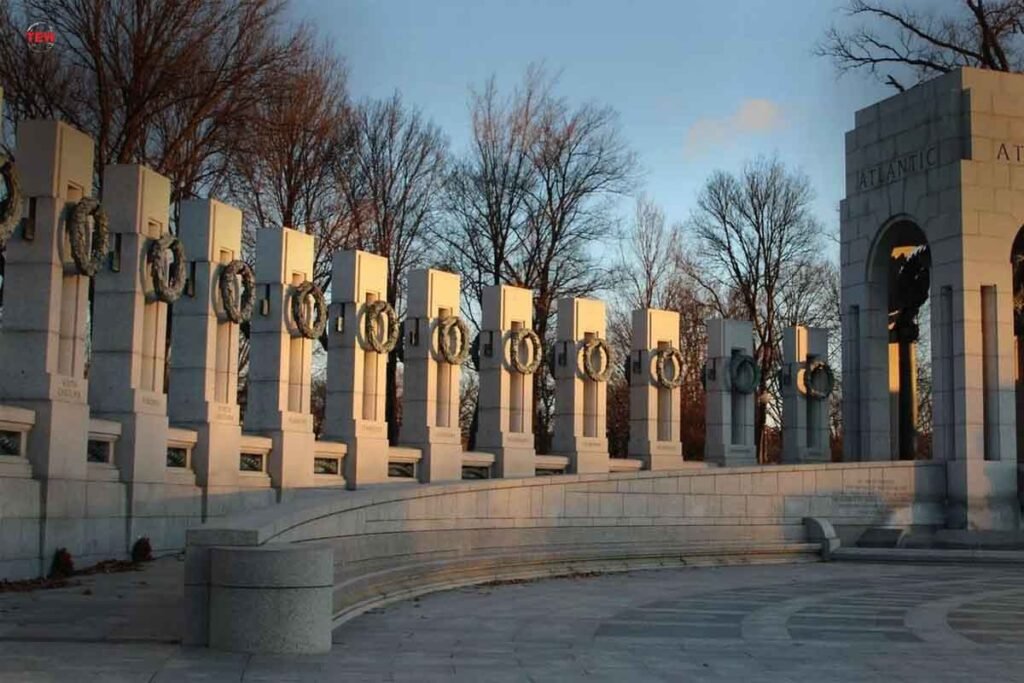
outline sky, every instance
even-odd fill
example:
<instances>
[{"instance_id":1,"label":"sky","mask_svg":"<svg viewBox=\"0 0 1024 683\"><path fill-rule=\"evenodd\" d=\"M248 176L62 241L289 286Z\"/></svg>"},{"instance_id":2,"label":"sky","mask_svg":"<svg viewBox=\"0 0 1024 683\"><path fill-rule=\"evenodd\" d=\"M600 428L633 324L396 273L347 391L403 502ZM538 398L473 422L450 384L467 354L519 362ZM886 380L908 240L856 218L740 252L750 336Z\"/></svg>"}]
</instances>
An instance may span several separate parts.
<instances>
[{"instance_id":1,"label":"sky","mask_svg":"<svg viewBox=\"0 0 1024 683\"><path fill-rule=\"evenodd\" d=\"M352 99L383 98L399 91L407 103L415 105L444 129L456 154L467 148L469 129L467 94L494 74L500 89L511 90L531 63L542 63L559 77L557 92L572 102L592 101L618 110L623 137L637 154L642 172L638 188L663 207L670 222L686 221L705 178L716 170L738 171L747 159L770 154L809 175L816 195L813 209L826 230L838 232L838 204L844 193L844 133L853 127L854 111L894 92L865 75L838 76L830 62L811 53L830 23L842 22L842 0L740 0L735 2L592 0L294 0L294 18L313 23L347 61ZM626 217L633 203L623 201L620 211Z\"/></svg>"}]
</instances>

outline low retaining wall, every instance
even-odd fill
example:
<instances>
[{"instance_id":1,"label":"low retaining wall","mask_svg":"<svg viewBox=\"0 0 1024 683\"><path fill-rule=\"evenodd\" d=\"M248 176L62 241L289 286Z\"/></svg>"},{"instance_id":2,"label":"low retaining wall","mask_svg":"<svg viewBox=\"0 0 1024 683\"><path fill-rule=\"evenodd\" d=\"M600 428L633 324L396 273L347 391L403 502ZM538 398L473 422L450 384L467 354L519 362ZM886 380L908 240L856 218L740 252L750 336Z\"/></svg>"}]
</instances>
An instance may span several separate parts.
<instances>
[{"instance_id":1,"label":"low retaining wall","mask_svg":"<svg viewBox=\"0 0 1024 683\"><path fill-rule=\"evenodd\" d=\"M112 475L85 480L58 479L39 480L29 477L0 476L0 579L14 580L37 577L47 573L56 548L68 548L77 566L82 567L104 560L125 558L135 540L147 536L156 554L174 552L184 549L186 528L200 526L203 520L203 489L190 482L147 483L129 484L116 480L116 469L108 467ZM206 502L207 519L275 505L276 492L271 488L237 490L221 490L209 495Z\"/></svg>"},{"instance_id":2,"label":"low retaining wall","mask_svg":"<svg viewBox=\"0 0 1024 683\"><path fill-rule=\"evenodd\" d=\"M211 549L314 543L334 549L333 611L335 624L373 606L418 593L496 579L694 563L807 559L816 555L817 545L807 543L802 519L811 516L829 518L842 536L874 525L943 525L947 474L942 462L886 462L574 475L400 487L386 486L352 492L329 492L189 530L186 570L187 638L193 644L209 644L211 586Z\"/></svg>"}]
</instances>

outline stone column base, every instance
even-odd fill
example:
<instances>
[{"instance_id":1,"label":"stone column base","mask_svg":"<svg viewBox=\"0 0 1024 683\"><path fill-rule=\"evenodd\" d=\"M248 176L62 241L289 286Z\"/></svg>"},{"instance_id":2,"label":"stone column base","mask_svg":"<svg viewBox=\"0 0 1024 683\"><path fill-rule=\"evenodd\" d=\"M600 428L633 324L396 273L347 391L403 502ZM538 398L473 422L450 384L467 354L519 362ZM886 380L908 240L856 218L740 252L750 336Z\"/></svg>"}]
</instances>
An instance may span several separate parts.
<instances>
[{"instance_id":1,"label":"stone column base","mask_svg":"<svg viewBox=\"0 0 1024 683\"><path fill-rule=\"evenodd\" d=\"M500 478L532 477L536 475L536 455L532 446L528 448L508 447L493 449L480 449L493 453L495 457L494 468L494 476Z\"/></svg>"},{"instance_id":2,"label":"stone column base","mask_svg":"<svg viewBox=\"0 0 1024 683\"><path fill-rule=\"evenodd\" d=\"M422 483L449 481L459 481L462 477L462 447L460 443L427 443L425 444L410 444L408 445L420 449L422 456L418 469L419 479Z\"/></svg>"},{"instance_id":3,"label":"stone column base","mask_svg":"<svg viewBox=\"0 0 1024 683\"><path fill-rule=\"evenodd\" d=\"M956 460L947 462L947 527L953 529L982 530L1018 530L1020 526L1020 505L1017 494L1017 463L1013 461Z\"/></svg>"},{"instance_id":4,"label":"stone column base","mask_svg":"<svg viewBox=\"0 0 1024 683\"><path fill-rule=\"evenodd\" d=\"M709 448L705 456L705 462L723 467L750 466L757 464L756 451L753 446L729 446L722 449L717 449Z\"/></svg>"},{"instance_id":5,"label":"stone column base","mask_svg":"<svg viewBox=\"0 0 1024 683\"><path fill-rule=\"evenodd\" d=\"M345 442L347 446L347 452L344 461L344 472L346 483L346 488L353 490L361 485L388 482L389 444L387 438L374 435L366 436L342 437L338 439Z\"/></svg>"},{"instance_id":6,"label":"stone column base","mask_svg":"<svg viewBox=\"0 0 1024 683\"><path fill-rule=\"evenodd\" d=\"M645 443L635 452L630 452L630 457L639 458L644 462L644 469L655 471L660 470L675 470L686 467L682 454L682 444L677 441L650 441Z\"/></svg>"},{"instance_id":7,"label":"stone column base","mask_svg":"<svg viewBox=\"0 0 1024 683\"><path fill-rule=\"evenodd\" d=\"M570 458L569 472L578 474L591 473L608 473L610 470L610 457L606 447L604 450L579 450L565 454Z\"/></svg>"}]
</instances>

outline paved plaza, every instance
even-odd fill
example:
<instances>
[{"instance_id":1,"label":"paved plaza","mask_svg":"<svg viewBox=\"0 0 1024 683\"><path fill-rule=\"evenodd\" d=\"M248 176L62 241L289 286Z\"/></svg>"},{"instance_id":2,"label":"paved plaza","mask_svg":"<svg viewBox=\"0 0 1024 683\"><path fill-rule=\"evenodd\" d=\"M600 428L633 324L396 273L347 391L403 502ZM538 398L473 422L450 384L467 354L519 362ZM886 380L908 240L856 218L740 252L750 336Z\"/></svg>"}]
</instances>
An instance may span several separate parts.
<instances>
[{"instance_id":1,"label":"paved plaza","mask_svg":"<svg viewBox=\"0 0 1024 683\"><path fill-rule=\"evenodd\" d=\"M1024 680L1024 592L1017 569L979 566L912 566L841 563L671 569L465 588L424 597L372 611L345 624L334 632L334 650L329 655L300 657L251 656L180 647L181 562L167 557L142 571L80 578L81 584L55 590L0 594L0 681L564 681L568 680L623 681L738 680L817 681Z\"/></svg>"}]
</instances>

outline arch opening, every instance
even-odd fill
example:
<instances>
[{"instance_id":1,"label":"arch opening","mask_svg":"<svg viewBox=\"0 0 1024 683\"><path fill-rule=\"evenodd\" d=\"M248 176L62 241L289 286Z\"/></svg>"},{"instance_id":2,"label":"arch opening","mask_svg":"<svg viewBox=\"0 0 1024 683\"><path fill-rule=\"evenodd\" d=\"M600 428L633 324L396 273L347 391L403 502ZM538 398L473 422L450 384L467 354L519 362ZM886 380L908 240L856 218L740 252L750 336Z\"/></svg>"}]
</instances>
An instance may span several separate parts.
<instances>
[{"instance_id":1,"label":"arch opening","mask_svg":"<svg viewBox=\"0 0 1024 683\"><path fill-rule=\"evenodd\" d=\"M1016 439L1017 459L1018 463L1024 463L1024 225L1018 231L1011 246L1010 260L1012 271L1014 358L1014 378Z\"/></svg>"},{"instance_id":2,"label":"arch opening","mask_svg":"<svg viewBox=\"0 0 1024 683\"><path fill-rule=\"evenodd\" d=\"M876 297L876 310L884 311L885 341L884 363L888 379L889 455L894 460L930 459L932 450L931 313L930 308L931 254L925 233L910 219L900 219L883 229L874 250L869 278Z\"/></svg>"}]
</instances>

